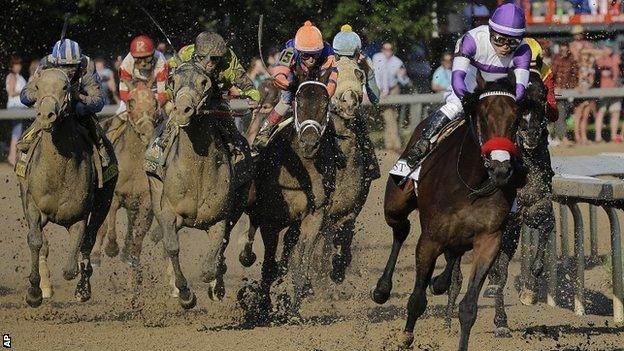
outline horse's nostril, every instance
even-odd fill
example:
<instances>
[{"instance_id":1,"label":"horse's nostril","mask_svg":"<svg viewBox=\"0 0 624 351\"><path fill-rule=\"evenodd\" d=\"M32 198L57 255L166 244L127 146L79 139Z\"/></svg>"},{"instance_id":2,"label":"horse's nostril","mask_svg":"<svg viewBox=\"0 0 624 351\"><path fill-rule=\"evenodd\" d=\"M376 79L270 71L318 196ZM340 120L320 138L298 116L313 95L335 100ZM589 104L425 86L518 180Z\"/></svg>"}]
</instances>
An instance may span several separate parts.
<instances>
[{"instance_id":1,"label":"horse's nostril","mask_svg":"<svg viewBox=\"0 0 624 351\"><path fill-rule=\"evenodd\" d=\"M49 112L47 117L49 118L53 118L55 114L54 112Z\"/></svg>"},{"instance_id":2,"label":"horse's nostril","mask_svg":"<svg viewBox=\"0 0 624 351\"><path fill-rule=\"evenodd\" d=\"M184 110L185 115L186 114L190 112L191 112L191 108L187 106Z\"/></svg>"}]
</instances>

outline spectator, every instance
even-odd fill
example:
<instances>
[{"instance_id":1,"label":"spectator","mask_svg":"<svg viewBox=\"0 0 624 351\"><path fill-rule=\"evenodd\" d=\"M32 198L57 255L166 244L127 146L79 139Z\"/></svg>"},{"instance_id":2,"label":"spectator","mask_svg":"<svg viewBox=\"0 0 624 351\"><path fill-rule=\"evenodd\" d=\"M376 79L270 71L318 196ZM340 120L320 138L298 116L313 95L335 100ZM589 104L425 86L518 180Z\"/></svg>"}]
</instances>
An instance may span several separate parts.
<instances>
[{"instance_id":1,"label":"spectator","mask_svg":"<svg viewBox=\"0 0 624 351\"><path fill-rule=\"evenodd\" d=\"M123 57L121 56L116 56L116 58L114 64L114 71L113 69L114 77L114 81L115 87L118 87L120 82L119 72L119 68L120 68L123 61ZM115 90L115 101L119 101L119 99L120 99L118 90ZM122 107L121 104L120 107Z\"/></svg>"},{"instance_id":2,"label":"spectator","mask_svg":"<svg viewBox=\"0 0 624 351\"><path fill-rule=\"evenodd\" d=\"M118 98L116 92L117 91L115 81L114 74L112 70L106 67L105 60L101 58L95 58L94 62L96 70L100 78L100 88L104 93L105 99L105 104L109 104L113 101L119 104Z\"/></svg>"},{"instance_id":3,"label":"spectator","mask_svg":"<svg viewBox=\"0 0 624 351\"><path fill-rule=\"evenodd\" d=\"M263 81L270 77L264 66L261 59L256 56L252 61L247 72L247 74L252 81L255 87L259 88Z\"/></svg>"},{"instance_id":4,"label":"spectator","mask_svg":"<svg viewBox=\"0 0 624 351\"><path fill-rule=\"evenodd\" d=\"M173 56L169 50L169 47L167 43L165 42L159 42L156 47L156 50L162 53L165 57L167 61Z\"/></svg>"},{"instance_id":5,"label":"spectator","mask_svg":"<svg viewBox=\"0 0 624 351\"><path fill-rule=\"evenodd\" d=\"M374 55L372 59L375 73L376 82L380 90L380 94L382 99L390 95L395 95L400 93L400 84L409 85L410 81L403 63L398 57L394 56L393 44L385 41L382 45L382 51ZM384 130L384 140L386 149L401 152L401 142L398 127L398 114L395 105L384 109L383 116L385 125Z\"/></svg>"},{"instance_id":6,"label":"spectator","mask_svg":"<svg viewBox=\"0 0 624 351\"><path fill-rule=\"evenodd\" d=\"M431 87L432 91L437 93L446 91L450 87L451 83L452 63L452 55L448 52L444 52L441 58L441 63L439 67L434 71L431 83Z\"/></svg>"},{"instance_id":7,"label":"spectator","mask_svg":"<svg viewBox=\"0 0 624 351\"><path fill-rule=\"evenodd\" d=\"M581 51L593 52L594 48L592 43L586 40L584 35L582 26L576 24L572 29L573 41L569 44L569 48L572 54L576 61L580 63L581 59Z\"/></svg>"},{"instance_id":8,"label":"spectator","mask_svg":"<svg viewBox=\"0 0 624 351\"><path fill-rule=\"evenodd\" d=\"M6 78L5 85L8 96L7 109L22 109L27 107L20 102L20 93L26 84L26 81L21 74L22 67L23 69L21 58L17 57L12 57L10 64L10 70ZM17 120L13 122L9 147L8 161L11 165L15 165L17 154L17 142L23 131L23 120Z\"/></svg>"},{"instance_id":9,"label":"spectator","mask_svg":"<svg viewBox=\"0 0 624 351\"><path fill-rule=\"evenodd\" d=\"M621 62L619 55L615 54L614 47L615 43L611 41L607 41L602 55L597 59L596 64L600 83L599 84L600 88L613 88L620 87L620 71L619 67ZM622 137L617 134L619 124L621 108L621 98L604 98L599 100L599 108L595 120L595 126L596 130L595 139L596 142L602 142L602 130L604 117L607 111L610 113L610 141L618 143L622 141Z\"/></svg>"},{"instance_id":10,"label":"spectator","mask_svg":"<svg viewBox=\"0 0 624 351\"><path fill-rule=\"evenodd\" d=\"M567 42L562 42L559 47L559 52L553 58L551 68L553 72L555 89L575 89L578 83L578 66L577 62L572 55ZM566 120L572 109L572 100L558 100L557 105L559 113L559 117L555 124L553 138L555 142L559 141L565 145L570 144L567 135L567 129Z\"/></svg>"},{"instance_id":11,"label":"spectator","mask_svg":"<svg viewBox=\"0 0 624 351\"><path fill-rule=\"evenodd\" d=\"M487 24L490 14L489 8L483 4L477 1L471 0L464 8L463 12L465 21L464 23L466 29L470 29L478 26L483 24Z\"/></svg>"},{"instance_id":12,"label":"spectator","mask_svg":"<svg viewBox=\"0 0 624 351\"><path fill-rule=\"evenodd\" d=\"M414 49L409 58L409 61L407 65L407 69L408 75L414 83L415 92L422 94L431 92L429 81L432 71L431 65L427 57L424 45L417 44Z\"/></svg>"},{"instance_id":13,"label":"spectator","mask_svg":"<svg viewBox=\"0 0 624 351\"><path fill-rule=\"evenodd\" d=\"M596 116L596 104L595 100L590 98L591 99L578 99L574 113L574 119L575 123L574 132L576 142L582 144L589 144L590 142L587 137L587 127L589 116L592 115ZM579 63L579 77L577 89L581 92L584 92L593 87L596 81L596 74L594 58L592 55L591 51L582 50L581 55L581 59Z\"/></svg>"}]
</instances>

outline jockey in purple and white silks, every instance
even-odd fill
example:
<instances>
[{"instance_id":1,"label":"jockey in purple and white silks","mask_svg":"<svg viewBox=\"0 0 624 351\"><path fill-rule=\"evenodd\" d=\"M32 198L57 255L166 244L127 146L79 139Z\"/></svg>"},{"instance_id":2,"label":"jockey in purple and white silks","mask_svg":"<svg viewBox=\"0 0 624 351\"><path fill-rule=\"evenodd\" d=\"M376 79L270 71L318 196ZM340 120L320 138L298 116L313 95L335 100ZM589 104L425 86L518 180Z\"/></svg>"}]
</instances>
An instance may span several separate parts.
<instances>
[{"instance_id":1,"label":"jockey in purple and white silks","mask_svg":"<svg viewBox=\"0 0 624 351\"><path fill-rule=\"evenodd\" d=\"M445 104L430 115L421 137L407 155L406 161L411 168L416 167L431 148L431 139L450 121L462 115L463 109L462 101L466 94L474 92L477 85L477 76L479 72L486 82L496 81L507 76L511 70L515 74L516 87L515 91L516 101L520 101L524 96L529 79L529 69L531 58L531 49L523 39L525 32L525 19L523 10L515 5L507 3L498 7L489 20L489 25L482 25L467 32L456 44L455 55L452 68L452 83L445 95Z\"/></svg>"}]
</instances>

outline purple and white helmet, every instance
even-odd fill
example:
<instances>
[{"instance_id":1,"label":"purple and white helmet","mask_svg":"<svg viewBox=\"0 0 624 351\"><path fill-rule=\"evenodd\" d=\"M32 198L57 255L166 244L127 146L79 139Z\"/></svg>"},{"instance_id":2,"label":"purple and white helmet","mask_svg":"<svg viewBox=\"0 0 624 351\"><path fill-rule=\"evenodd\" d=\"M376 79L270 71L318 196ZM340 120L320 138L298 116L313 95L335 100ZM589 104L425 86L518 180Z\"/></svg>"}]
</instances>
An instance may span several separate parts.
<instances>
[{"instance_id":1,"label":"purple and white helmet","mask_svg":"<svg viewBox=\"0 0 624 351\"><path fill-rule=\"evenodd\" d=\"M496 8L489 20L489 25L492 30L503 35L515 37L523 37L526 30L526 24L524 12L520 7L510 3L506 3Z\"/></svg>"}]
</instances>

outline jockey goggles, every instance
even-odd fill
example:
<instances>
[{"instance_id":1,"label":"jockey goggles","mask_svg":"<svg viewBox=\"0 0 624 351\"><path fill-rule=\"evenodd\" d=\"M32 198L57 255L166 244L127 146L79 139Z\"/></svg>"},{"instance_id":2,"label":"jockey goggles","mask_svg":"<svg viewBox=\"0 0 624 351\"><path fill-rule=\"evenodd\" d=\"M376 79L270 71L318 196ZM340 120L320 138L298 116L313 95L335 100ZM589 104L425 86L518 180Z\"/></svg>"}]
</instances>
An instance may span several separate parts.
<instances>
[{"instance_id":1,"label":"jockey goggles","mask_svg":"<svg viewBox=\"0 0 624 351\"><path fill-rule=\"evenodd\" d=\"M301 55L301 57L303 60L307 60L311 58L318 59L318 58L320 55L320 53L306 53L302 52Z\"/></svg>"},{"instance_id":2,"label":"jockey goggles","mask_svg":"<svg viewBox=\"0 0 624 351\"><path fill-rule=\"evenodd\" d=\"M497 33L491 33L490 37L491 41L495 46L500 47L508 46L512 51L516 49L520 44L521 43L521 39L504 36Z\"/></svg>"},{"instance_id":3,"label":"jockey goggles","mask_svg":"<svg viewBox=\"0 0 624 351\"><path fill-rule=\"evenodd\" d=\"M202 55L200 55L196 54L195 56L197 61L202 62L210 62L217 63L224 57L220 56Z\"/></svg>"},{"instance_id":4,"label":"jockey goggles","mask_svg":"<svg viewBox=\"0 0 624 351\"><path fill-rule=\"evenodd\" d=\"M134 58L135 62L141 64L151 64L154 60L154 56L152 55L145 57L138 57Z\"/></svg>"}]
</instances>

